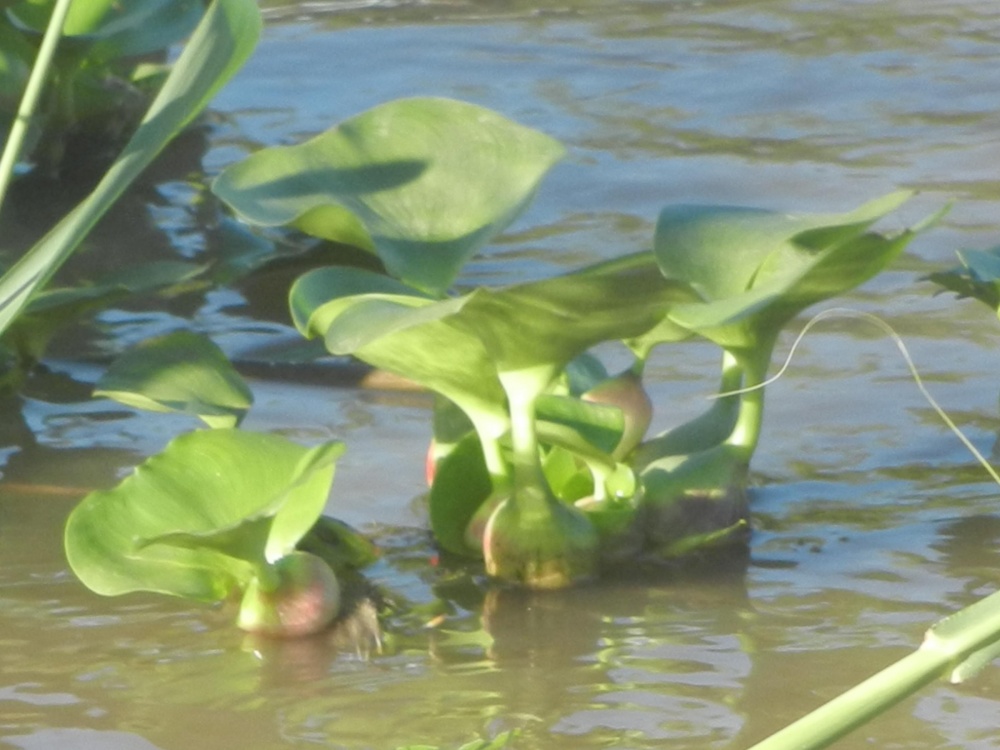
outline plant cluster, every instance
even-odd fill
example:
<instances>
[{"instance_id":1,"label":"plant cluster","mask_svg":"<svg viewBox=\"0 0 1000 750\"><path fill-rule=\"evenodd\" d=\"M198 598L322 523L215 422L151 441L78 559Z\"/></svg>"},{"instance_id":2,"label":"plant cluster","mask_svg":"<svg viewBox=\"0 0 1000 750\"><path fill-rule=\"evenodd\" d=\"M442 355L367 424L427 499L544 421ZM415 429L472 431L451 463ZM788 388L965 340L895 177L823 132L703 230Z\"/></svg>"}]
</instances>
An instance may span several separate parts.
<instances>
[{"instance_id":1,"label":"plant cluster","mask_svg":"<svg viewBox=\"0 0 1000 750\"><path fill-rule=\"evenodd\" d=\"M870 228L910 196L897 192L843 215L793 216L760 210L717 206L669 206L660 213L651 248L550 278L502 287L454 288L463 264L526 208L545 173L565 154L562 146L548 137L475 105L446 99L418 98L393 101L356 116L303 144L264 149L223 171L212 188L243 220L259 226L285 226L373 253L386 272L337 265L312 270L295 281L289 296L293 322L305 336L321 338L330 353L352 356L421 384L438 395L430 467L429 513L436 540L449 553L483 556L488 575L538 588L559 588L596 575L604 563L643 558L670 558L743 538L747 524L746 484L749 461L759 439L763 413L763 381L778 334L797 312L870 279L898 255L920 227L885 236ZM662 435L647 437L653 407L641 384L644 367L654 348L698 336L720 346L722 363L720 397L705 414ZM610 376L592 350L608 341L624 342L634 359L626 371Z\"/></svg>"},{"instance_id":2,"label":"plant cluster","mask_svg":"<svg viewBox=\"0 0 1000 750\"><path fill-rule=\"evenodd\" d=\"M500 287L460 285L463 266L520 215L564 150L558 141L481 107L445 98L414 98L391 102L349 119L306 143L262 150L221 173L212 189L244 222L261 227L286 227L356 251L367 263L316 268L298 278L288 292L292 320L304 336L321 339L328 353L351 356L409 379L437 395L428 465L430 523L437 543L446 552L481 558L490 577L535 588L561 588L598 575L608 565L680 558L715 547L745 543L748 525L747 477L762 425L766 375L779 333L801 310L859 285L884 269L940 213L909 229L883 235L872 227L909 198L908 192L892 193L841 215L796 215L729 206L667 206L660 212L650 248L547 278ZM91 493L70 513L65 532L66 558L89 588L107 596L142 590L207 601L238 600L237 625L251 632L286 638L326 629L341 611L341 579L374 558L370 543L324 513L342 442L309 446L239 428L253 396L221 351L205 337L181 331L143 343L110 366L95 392L138 408L188 413L208 426L180 436L112 489ZM87 289L43 290L73 249L164 145L190 122L250 53L260 31L260 13L252 0L183 0L148 0L136 3L25 0L0 7L0 109L24 88L29 91L12 122L0 175L3 187L32 135L27 129L45 77L53 84L40 110L34 161L45 168L61 157L68 133L120 106L150 74L149 60L198 25L177 63L154 71L164 82L122 153L88 197L0 277L0 335L23 362L39 357L51 327L71 314L147 285L119 279ZM934 627L919 654L769 747L822 746L944 670L964 678L998 653L995 596ZM703 414L660 435L648 435L654 407L642 383L653 350L694 338L717 345L722 366L718 397ZM932 276L940 285L1000 309L1000 251L963 253L961 268ZM623 343L632 361L611 375L595 350L608 342ZM163 285L186 279L192 269L172 268L153 276ZM466 746L501 747L511 735ZM68 42L57 54L54 43L63 28Z\"/></svg>"}]
</instances>

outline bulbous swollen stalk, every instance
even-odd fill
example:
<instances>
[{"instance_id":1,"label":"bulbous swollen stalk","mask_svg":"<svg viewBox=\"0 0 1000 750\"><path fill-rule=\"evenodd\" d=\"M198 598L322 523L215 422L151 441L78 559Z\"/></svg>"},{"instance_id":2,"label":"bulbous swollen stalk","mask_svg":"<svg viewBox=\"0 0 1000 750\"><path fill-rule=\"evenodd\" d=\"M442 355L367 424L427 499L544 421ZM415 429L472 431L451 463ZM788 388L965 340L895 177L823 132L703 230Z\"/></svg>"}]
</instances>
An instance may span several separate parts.
<instances>
[{"instance_id":1,"label":"bulbous swollen stalk","mask_svg":"<svg viewBox=\"0 0 1000 750\"><path fill-rule=\"evenodd\" d=\"M597 531L581 511L561 503L553 496L541 467L534 411L535 400L555 375L550 366L541 366L534 370L501 373L500 378L508 397L511 443L513 455L513 485L510 496L502 501L488 519L483 535L483 549L486 571L490 576L522 583L530 588L551 589L562 588L594 575L597 569L599 541Z\"/></svg>"},{"instance_id":2,"label":"bulbous swollen stalk","mask_svg":"<svg viewBox=\"0 0 1000 750\"><path fill-rule=\"evenodd\" d=\"M313 554L295 551L271 564L266 574L254 579L247 588L242 599L237 621L238 626L245 631L272 637L299 637L317 633L326 629L340 611L340 586L334 573L324 560Z\"/></svg>"},{"instance_id":3,"label":"bulbous swollen stalk","mask_svg":"<svg viewBox=\"0 0 1000 750\"><path fill-rule=\"evenodd\" d=\"M633 369L628 369L616 376L603 381L580 397L585 401L618 407L622 411L624 422L624 428L620 441L611 454L613 458L620 461L631 453L642 441L652 421L653 405L643 386L641 378Z\"/></svg>"},{"instance_id":4,"label":"bulbous swollen stalk","mask_svg":"<svg viewBox=\"0 0 1000 750\"><path fill-rule=\"evenodd\" d=\"M496 490L484 501L472 516L467 525L464 534L465 542L470 548L479 552L483 553L485 530L489 520L500 504L509 498L511 494L509 488L501 488L500 490Z\"/></svg>"},{"instance_id":5,"label":"bulbous swollen stalk","mask_svg":"<svg viewBox=\"0 0 1000 750\"><path fill-rule=\"evenodd\" d=\"M489 518L483 536L483 547L486 571L490 576L522 583L530 588L543 589L563 588L596 575L599 557L599 538L595 528L582 512L561 503L549 494L546 486L519 487L513 496L502 501Z\"/></svg>"}]
</instances>

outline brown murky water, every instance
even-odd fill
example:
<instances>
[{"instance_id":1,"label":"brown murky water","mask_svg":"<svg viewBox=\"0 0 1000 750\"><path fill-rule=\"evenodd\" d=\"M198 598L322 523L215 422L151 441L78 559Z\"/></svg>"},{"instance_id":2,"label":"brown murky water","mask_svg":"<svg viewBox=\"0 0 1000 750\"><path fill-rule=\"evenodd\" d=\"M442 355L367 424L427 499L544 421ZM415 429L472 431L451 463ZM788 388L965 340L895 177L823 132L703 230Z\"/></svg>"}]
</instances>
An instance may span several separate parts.
<instances>
[{"instance_id":1,"label":"brown murky water","mask_svg":"<svg viewBox=\"0 0 1000 750\"><path fill-rule=\"evenodd\" d=\"M520 726L522 748L744 748L913 649L930 623L996 589L1000 578L1000 493L921 400L892 344L857 322L825 324L807 341L789 375L769 388L765 432L755 461L754 534L747 564L695 577L631 576L555 596L486 592L474 570L435 565L420 502L429 402L420 394L326 386L327 370L248 368L258 403L246 425L308 440L336 436L348 441L329 511L372 532L386 552L368 574L394 601L381 654L324 640L280 644L255 642L234 630L227 612L154 597L98 598L74 581L61 555L61 528L69 510L86 488L106 486L191 423L181 418L141 415L88 397L88 387L112 353L148 335L186 325L208 333L241 362L289 338L279 278L182 297L165 305L135 302L56 342L49 374L33 377L22 398L4 405L0 430L0 746L33 749L388 748L415 742L454 746L475 736ZM952 199L956 205L943 225L917 240L905 259L847 301L885 316L903 333L930 388L983 452L996 440L1000 326L987 308L935 295L921 275L953 263L955 249L1000 244L1000 7L988 2L725 1L683 2L264 2L269 28L256 57L217 101L208 132L189 140L93 237L76 268L150 257L209 258L223 249L202 198L210 175L256 147L292 141L394 96L444 94L489 106L564 140L571 156L548 177L535 205L497 245L470 266L463 283L510 281L649 245L658 208L672 202L736 203L786 209L840 211L903 185L922 189L899 220L914 220ZM963 686L933 685L841 744L892 748L1000 749L1000 669ZM661 427L689 416L716 384L716 353L708 346L685 344L659 354L651 373ZM22 186L15 231L29 234L48 211Z\"/></svg>"}]
</instances>

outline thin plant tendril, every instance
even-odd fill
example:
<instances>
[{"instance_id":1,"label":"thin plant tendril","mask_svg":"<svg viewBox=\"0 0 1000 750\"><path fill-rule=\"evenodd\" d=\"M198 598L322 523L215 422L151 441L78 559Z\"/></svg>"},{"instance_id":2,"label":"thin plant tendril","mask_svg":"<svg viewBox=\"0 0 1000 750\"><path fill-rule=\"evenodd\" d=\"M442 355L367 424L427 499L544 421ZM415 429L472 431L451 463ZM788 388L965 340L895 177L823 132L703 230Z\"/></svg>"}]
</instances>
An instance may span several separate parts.
<instances>
[{"instance_id":1,"label":"thin plant tendril","mask_svg":"<svg viewBox=\"0 0 1000 750\"><path fill-rule=\"evenodd\" d=\"M711 395L707 398L713 399L742 394L762 388L778 380L788 369L799 345L808 331L821 321L831 318L852 318L864 320L874 325L891 338L900 352L918 389L925 399L947 426L970 452L996 483L1000 486L1000 475L958 427L928 391L912 359L904 342L897 332L884 320L870 313L849 308L831 308L818 313L807 322L795 339L782 366L775 375L756 385Z\"/></svg>"}]
</instances>

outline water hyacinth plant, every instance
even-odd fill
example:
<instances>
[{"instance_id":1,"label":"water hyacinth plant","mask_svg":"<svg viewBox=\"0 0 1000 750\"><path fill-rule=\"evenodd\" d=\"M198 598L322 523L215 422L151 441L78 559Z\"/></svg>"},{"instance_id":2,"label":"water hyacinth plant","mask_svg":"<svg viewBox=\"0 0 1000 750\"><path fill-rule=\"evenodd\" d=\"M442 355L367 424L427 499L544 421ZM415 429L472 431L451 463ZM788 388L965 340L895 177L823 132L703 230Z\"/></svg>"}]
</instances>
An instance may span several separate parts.
<instances>
[{"instance_id":1,"label":"water hyacinth plant","mask_svg":"<svg viewBox=\"0 0 1000 750\"><path fill-rule=\"evenodd\" d=\"M747 521L746 482L763 419L763 381L779 331L802 309L861 284L887 266L922 227L884 236L870 227L909 198L909 192L894 193L843 215L795 216L753 209L706 206L668 206L659 216L652 248L544 280L457 293L447 291L468 258L526 207L543 175L564 153L559 143L481 108L445 99L406 99L376 107L299 146L266 149L223 171L212 189L244 219L268 226L283 224L337 242L354 243L379 257L388 274L347 267L319 268L299 278L289 294L293 321L306 336L322 338L331 353L352 356L410 379L439 394L429 463L431 524L440 546L454 553L481 555L491 576L541 588L561 587L595 575L604 561L682 556L696 549L744 538ZM722 349L721 397L705 414L660 436L646 438L651 407L641 383L645 362L656 347L696 336L713 341ZM587 351L606 341L624 341L636 355L632 367L612 378Z\"/></svg>"},{"instance_id":2,"label":"water hyacinth plant","mask_svg":"<svg viewBox=\"0 0 1000 750\"><path fill-rule=\"evenodd\" d=\"M163 452L149 459L113 490L93 492L70 514L65 533L67 559L76 576L93 591L110 596L137 591L150 591L209 602L241 596L238 625L245 630L273 636L293 637L315 633L327 627L339 612L340 592L336 576L324 559L296 548L320 517L328 497L336 460L344 449L335 441L308 449L279 437L225 428L190 432L175 439Z\"/></svg>"},{"instance_id":3,"label":"water hyacinth plant","mask_svg":"<svg viewBox=\"0 0 1000 750\"><path fill-rule=\"evenodd\" d=\"M337 575L366 565L376 557L372 545L344 524L322 516L329 495L336 462L345 447L336 440L307 448L280 436L235 429L252 403L252 393L219 348L206 337L183 330L143 342L120 357L99 381L94 393L137 408L190 414L213 428L182 434L112 489L90 493L72 512L65 528L66 557L78 578L93 591L110 596L143 590L209 602L240 598L237 626L251 632L274 637L297 637L322 631L341 613L341 590Z\"/></svg>"}]
</instances>

